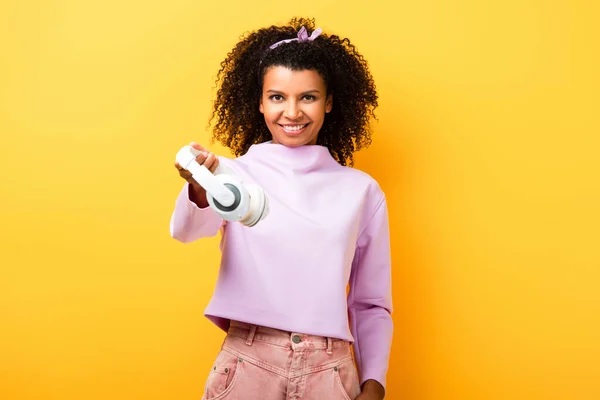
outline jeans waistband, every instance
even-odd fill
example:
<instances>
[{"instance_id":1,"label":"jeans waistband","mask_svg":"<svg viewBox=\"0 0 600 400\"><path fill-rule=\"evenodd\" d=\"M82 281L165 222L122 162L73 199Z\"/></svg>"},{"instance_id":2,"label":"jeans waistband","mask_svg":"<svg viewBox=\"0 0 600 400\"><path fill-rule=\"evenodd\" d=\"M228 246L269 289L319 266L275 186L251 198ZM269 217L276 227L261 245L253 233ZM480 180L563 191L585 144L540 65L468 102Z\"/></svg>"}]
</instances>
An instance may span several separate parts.
<instances>
[{"instance_id":1,"label":"jeans waistband","mask_svg":"<svg viewBox=\"0 0 600 400\"><path fill-rule=\"evenodd\" d=\"M333 348L349 346L349 342L341 339L320 336L293 332L236 321L231 321L228 331L228 335L246 339L246 344L251 346L254 341L264 342L288 348L295 348L299 346L307 350L320 350L327 349L329 354Z\"/></svg>"}]
</instances>

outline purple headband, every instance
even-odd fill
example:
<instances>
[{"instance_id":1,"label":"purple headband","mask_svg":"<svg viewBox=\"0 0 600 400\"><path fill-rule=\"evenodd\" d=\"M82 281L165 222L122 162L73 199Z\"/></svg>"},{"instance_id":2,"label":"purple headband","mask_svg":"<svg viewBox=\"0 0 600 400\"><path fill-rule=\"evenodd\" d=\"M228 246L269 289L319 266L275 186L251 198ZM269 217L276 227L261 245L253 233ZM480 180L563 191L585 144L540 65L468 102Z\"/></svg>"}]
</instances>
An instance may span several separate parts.
<instances>
[{"instance_id":1,"label":"purple headband","mask_svg":"<svg viewBox=\"0 0 600 400\"><path fill-rule=\"evenodd\" d=\"M318 28L312 32L312 33L309 37L306 29L303 25L297 34L297 38L283 40L275 43L268 48L273 49L284 43L289 43L293 41L303 42L312 41L318 37L322 33L322 29Z\"/></svg>"}]
</instances>

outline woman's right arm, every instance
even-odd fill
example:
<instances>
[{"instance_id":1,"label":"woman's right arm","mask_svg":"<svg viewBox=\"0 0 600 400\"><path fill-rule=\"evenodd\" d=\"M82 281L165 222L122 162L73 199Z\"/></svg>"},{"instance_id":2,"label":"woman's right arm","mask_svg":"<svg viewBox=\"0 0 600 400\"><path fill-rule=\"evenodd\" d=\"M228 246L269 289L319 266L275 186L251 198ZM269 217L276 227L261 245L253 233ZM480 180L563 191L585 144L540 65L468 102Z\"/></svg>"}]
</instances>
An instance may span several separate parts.
<instances>
[{"instance_id":1,"label":"woman's right arm","mask_svg":"<svg viewBox=\"0 0 600 400\"><path fill-rule=\"evenodd\" d=\"M223 224L223 219L209 207L206 197L206 191L192 179L190 172L185 170L176 162L175 164L180 176L186 180L186 182L177 199L170 223L170 233L173 238L183 243L189 243L203 237L211 237L216 235ZM196 143L192 143L191 146L202 152L196 158L196 162L206 167L213 173L217 169L219 162L217 157Z\"/></svg>"},{"instance_id":2,"label":"woman's right arm","mask_svg":"<svg viewBox=\"0 0 600 400\"><path fill-rule=\"evenodd\" d=\"M223 219L206 203L203 208L201 204L193 201L194 193L194 185L186 182L177 199L170 223L170 233L173 238L183 243L189 243L204 237L211 237L216 235L223 224ZM204 201L206 201L206 197L204 193Z\"/></svg>"}]
</instances>

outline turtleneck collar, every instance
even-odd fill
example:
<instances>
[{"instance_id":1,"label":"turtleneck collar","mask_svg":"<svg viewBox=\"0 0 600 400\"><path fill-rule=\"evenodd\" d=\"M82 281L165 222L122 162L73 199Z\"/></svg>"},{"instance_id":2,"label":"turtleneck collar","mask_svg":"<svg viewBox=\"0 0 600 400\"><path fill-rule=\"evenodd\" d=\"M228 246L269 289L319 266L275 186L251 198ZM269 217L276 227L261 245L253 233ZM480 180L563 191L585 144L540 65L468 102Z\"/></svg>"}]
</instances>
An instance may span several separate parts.
<instances>
[{"instance_id":1,"label":"turtleneck collar","mask_svg":"<svg viewBox=\"0 0 600 400\"><path fill-rule=\"evenodd\" d=\"M258 144L252 145L243 158L255 161L261 161L267 164L275 164L288 167L299 172L305 172L334 167L340 165L331 155L327 147L319 145L306 145L295 147L288 147L284 145L273 143L272 140Z\"/></svg>"}]
</instances>

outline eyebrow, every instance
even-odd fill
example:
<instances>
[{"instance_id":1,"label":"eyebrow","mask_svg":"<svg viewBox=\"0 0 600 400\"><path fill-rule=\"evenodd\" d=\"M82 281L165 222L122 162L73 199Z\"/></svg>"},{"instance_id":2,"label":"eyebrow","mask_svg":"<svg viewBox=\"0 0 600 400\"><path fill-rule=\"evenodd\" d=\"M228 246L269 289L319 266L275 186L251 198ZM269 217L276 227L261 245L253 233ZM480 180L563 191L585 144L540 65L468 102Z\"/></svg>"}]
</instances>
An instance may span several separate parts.
<instances>
[{"instance_id":1,"label":"eyebrow","mask_svg":"<svg viewBox=\"0 0 600 400\"><path fill-rule=\"evenodd\" d=\"M314 90L311 90L301 93L303 95L313 93L320 93L320 91L316 89L312 89ZM282 92L277 90L271 89L270 89L266 91L267 93L271 92L272 93L281 94L285 94Z\"/></svg>"}]
</instances>

